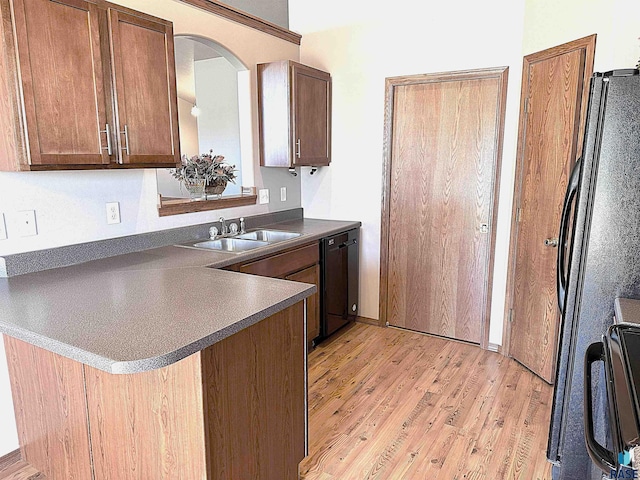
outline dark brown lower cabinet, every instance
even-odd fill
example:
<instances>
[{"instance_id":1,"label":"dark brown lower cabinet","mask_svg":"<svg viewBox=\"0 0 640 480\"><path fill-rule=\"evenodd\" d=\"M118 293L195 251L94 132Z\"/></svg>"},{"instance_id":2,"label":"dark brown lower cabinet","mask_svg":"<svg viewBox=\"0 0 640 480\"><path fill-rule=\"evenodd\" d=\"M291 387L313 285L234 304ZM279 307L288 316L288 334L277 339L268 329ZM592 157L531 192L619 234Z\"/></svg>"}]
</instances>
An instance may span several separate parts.
<instances>
[{"instance_id":1,"label":"dark brown lower cabinet","mask_svg":"<svg viewBox=\"0 0 640 480\"><path fill-rule=\"evenodd\" d=\"M4 337L22 457L51 480L85 479L106 480L189 479L198 480L265 479L292 480L298 478L298 465L305 455L306 418L305 361L303 302L300 302L166 368L134 374L115 375L93 368L8 336Z\"/></svg>"},{"instance_id":2,"label":"dark brown lower cabinet","mask_svg":"<svg viewBox=\"0 0 640 480\"><path fill-rule=\"evenodd\" d=\"M320 277L319 254L319 244L315 242L310 244L246 263L234 265L226 269L257 275L290 280L316 285L317 292L311 296L307 298L307 344L311 348L313 340L320 334Z\"/></svg>"},{"instance_id":3,"label":"dark brown lower cabinet","mask_svg":"<svg viewBox=\"0 0 640 480\"><path fill-rule=\"evenodd\" d=\"M319 307L320 309L319 292L318 292L307 298L307 342L310 343L320 334L320 324L319 322L320 316ZM312 266L292 274L287 275L285 279L298 282L313 284L315 284L319 290L320 267L318 263Z\"/></svg>"}]
</instances>

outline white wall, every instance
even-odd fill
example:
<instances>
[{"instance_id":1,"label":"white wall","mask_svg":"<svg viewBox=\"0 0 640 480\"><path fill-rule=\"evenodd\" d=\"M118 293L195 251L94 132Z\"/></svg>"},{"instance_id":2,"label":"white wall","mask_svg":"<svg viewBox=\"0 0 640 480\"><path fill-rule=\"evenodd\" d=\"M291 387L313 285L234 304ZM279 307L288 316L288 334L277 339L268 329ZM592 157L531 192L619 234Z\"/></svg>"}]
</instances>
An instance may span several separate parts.
<instances>
[{"instance_id":1,"label":"white wall","mask_svg":"<svg viewBox=\"0 0 640 480\"><path fill-rule=\"evenodd\" d=\"M193 156L199 152L198 139L198 128L197 119L191 113L191 109L194 104L188 101L178 97L179 136L181 155ZM183 185L171 175L171 169L156 169L157 188L158 193L166 197L188 197L189 193Z\"/></svg>"},{"instance_id":2,"label":"white wall","mask_svg":"<svg viewBox=\"0 0 640 480\"><path fill-rule=\"evenodd\" d=\"M634 68L640 57L640 27L637 22L640 17L640 2L631 0L527 0L525 13L526 17L523 42L523 53L528 54L595 33L597 34L594 71L605 72L613 69Z\"/></svg>"},{"instance_id":3,"label":"white wall","mask_svg":"<svg viewBox=\"0 0 640 480\"><path fill-rule=\"evenodd\" d=\"M225 0L225 3L231 6L285 28L288 28L288 4L287 0Z\"/></svg>"},{"instance_id":4,"label":"white wall","mask_svg":"<svg viewBox=\"0 0 640 480\"><path fill-rule=\"evenodd\" d=\"M221 214L227 217L246 216L300 206L300 181L283 169L259 169L257 117L256 63L286 59L299 60L299 46L212 15L174 0L116 0L116 3L173 21L175 34L191 34L213 39L228 48L250 69L251 117L248 154L242 161L254 164L253 176L256 186L270 188L270 204L158 218L156 175L154 170L0 173L0 213L5 213L9 239L0 241L0 255L29 251L152 231L217 220ZM0 348L0 457L18 447L4 355ZM35 209L39 235L32 237L17 237L15 223L17 211ZM105 202L120 201L122 224L106 225ZM278 193L281 186L287 186L287 202L280 202Z\"/></svg>"},{"instance_id":5,"label":"white wall","mask_svg":"<svg viewBox=\"0 0 640 480\"><path fill-rule=\"evenodd\" d=\"M191 110L194 104L179 97L178 98L179 127L180 141L180 145L181 155L186 155L189 157L201 153L198 144L198 122L197 118L191 114Z\"/></svg>"},{"instance_id":6,"label":"white wall","mask_svg":"<svg viewBox=\"0 0 640 480\"><path fill-rule=\"evenodd\" d=\"M242 175L240 151L238 87L238 71L224 56L212 59L195 61L196 96L201 107L201 113L197 120L198 127L199 153L205 153L212 149L214 154L224 155L226 163L237 166L237 177L235 184L229 183L224 194L239 194L242 183Z\"/></svg>"},{"instance_id":7,"label":"white wall","mask_svg":"<svg viewBox=\"0 0 640 480\"><path fill-rule=\"evenodd\" d=\"M392 4L328 1L310 4L304 0L289 0L290 28L303 34L300 61L331 72L333 79L333 159L331 167L322 169L314 176L302 175L302 201L306 215L339 219L357 219L363 221L361 289L361 315L378 319L379 257L381 202L384 77L505 65L510 66L497 228L497 238L491 313L490 343L501 344L504 311L512 198L514 183L522 56L594 33L598 34L595 64L595 71L634 67L640 55L639 35L640 2L625 0L493 0L485 2L461 0L428 4L411 0L397 0Z\"/></svg>"},{"instance_id":8,"label":"white wall","mask_svg":"<svg viewBox=\"0 0 640 480\"><path fill-rule=\"evenodd\" d=\"M12 399L10 392L10 387L4 347L4 342L0 341L0 457L18 448L18 441Z\"/></svg>"},{"instance_id":9,"label":"white wall","mask_svg":"<svg viewBox=\"0 0 640 480\"><path fill-rule=\"evenodd\" d=\"M524 6L524 1L507 0L434 2L425 3L406 0L395 1L392 8L367 4L365 19L360 15L362 3L351 4L332 0L313 7L303 0L290 0L290 28L302 32L301 61L330 72L333 79L333 122L332 165L313 176L302 175L303 206L307 216L359 220L363 221L361 268L361 315L378 319L380 232L385 77L487 67L510 66L498 226L497 252L507 251L516 145ZM500 325L492 326L491 342L499 343L506 277L506 258L497 257L494 287L494 317Z\"/></svg>"},{"instance_id":10,"label":"white wall","mask_svg":"<svg viewBox=\"0 0 640 480\"><path fill-rule=\"evenodd\" d=\"M0 212L5 214L9 239L0 241L0 255L22 252L152 231L217 220L221 214L227 217L244 216L291 208L300 207L300 180L291 176L285 169L273 169L265 174L259 163L257 117L257 97L256 64L283 59L299 60L299 46L210 14L175 0L121 0L116 3L173 21L175 34L190 34L213 39L227 48L249 68L251 99L251 134L247 135L250 147L243 160L254 164L253 180L256 186L270 189L271 204L259 205L159 218L157 211L157 191L155 170L42 172L0 173ZM39 235L31 237L18 237L16 231L16 215L18 211L35 209ZM120 201L122 224L106 225L105 202ZM278 193L281 186L287 186L287 202L280 202Z\"/></svg>"}]
</instances>

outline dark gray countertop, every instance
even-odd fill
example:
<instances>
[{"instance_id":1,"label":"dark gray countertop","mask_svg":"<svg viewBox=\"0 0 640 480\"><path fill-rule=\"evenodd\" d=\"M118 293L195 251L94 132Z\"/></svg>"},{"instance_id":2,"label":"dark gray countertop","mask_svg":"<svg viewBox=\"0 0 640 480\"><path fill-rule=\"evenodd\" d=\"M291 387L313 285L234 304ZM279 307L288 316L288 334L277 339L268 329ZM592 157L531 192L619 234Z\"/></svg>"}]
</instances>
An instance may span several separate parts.
<instances>
[{"instance_id":1,"label":"dark gray countertop","mask_svg":"<svg viewBox=\"0 0 640 480\"><path fill-rule=\"evenodd\" d=\"M315 292L315 286L300 283L219 270L217 268L270 254L360 226L360 222L348 222L305 219L273 224L270 228L303 233L300 237L240 254L167 246L9 278L0 278L0 331L37 346L111 373L135 373L170 365L302 300Z\"/></svg>"},{"instance_id":2,"label":"dark gray countertop","mask_svg":"<svg viewBox=\"0 0 640 480\"><path fill-rule=\"evenodd\" d=\"M151 249L89 262L93 265L97 265L106 270L125 270L179 268L198 267L205 266L213 268L222 268L239 262L246 261L278 252L299 245L303 245L337 233L362 226L360 222L310 219L302 219L268 225L260 228L266 228L301 233L301 236L238 254L211 250L170 246Z\"/></svg>"}]
</instances>

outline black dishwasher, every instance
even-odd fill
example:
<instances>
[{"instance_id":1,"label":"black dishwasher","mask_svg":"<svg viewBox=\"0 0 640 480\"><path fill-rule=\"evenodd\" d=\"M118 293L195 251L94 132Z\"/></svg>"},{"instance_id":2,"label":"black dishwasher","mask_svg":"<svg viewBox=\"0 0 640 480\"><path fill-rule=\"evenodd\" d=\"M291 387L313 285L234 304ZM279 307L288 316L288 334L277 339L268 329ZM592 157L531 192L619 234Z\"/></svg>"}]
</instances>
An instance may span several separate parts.
<instances>
[{"instance_id":1,"label":"black dishwasher","mask_svg":"<svg viewBox=\"0 0 640 480\"><path fill-rule=\"evenodd\" d=\"M326 338L345 325L355 320L358 310L359 280L359 229L357 228L329 237L323 238L320 243L321 267L321 311L320 340Z\"/></svg>"}]
</instances>

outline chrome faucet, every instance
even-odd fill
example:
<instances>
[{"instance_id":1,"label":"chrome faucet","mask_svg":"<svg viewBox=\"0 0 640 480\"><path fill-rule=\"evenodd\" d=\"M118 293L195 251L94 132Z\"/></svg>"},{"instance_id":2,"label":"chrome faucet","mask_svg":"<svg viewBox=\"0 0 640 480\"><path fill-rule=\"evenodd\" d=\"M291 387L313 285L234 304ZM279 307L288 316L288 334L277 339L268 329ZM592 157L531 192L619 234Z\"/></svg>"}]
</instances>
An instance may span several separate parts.
<instances>
[{"instance_id":1,"label":"chrome faucet","mask_svg":"<svg viewBox=\"0 0 640 480\"><path fill-rule=\"evenodd\" d=\"M220 217L219 222L220 220L221 228L221 234L224 235L228 234L228 230L227 226L225 222L225 218L224 217Z\"/></svg>"},{"instance_id":2,"label":"chrome faucet","mask_svg":"<svg viewBox=\"0 0 640 480\"><path fill-rule=\"evenodd\" d=\"M239 222L240 220L240 234L242 234L246 233L244 217L240 217Z\"/></svg>"}]
</instances>

